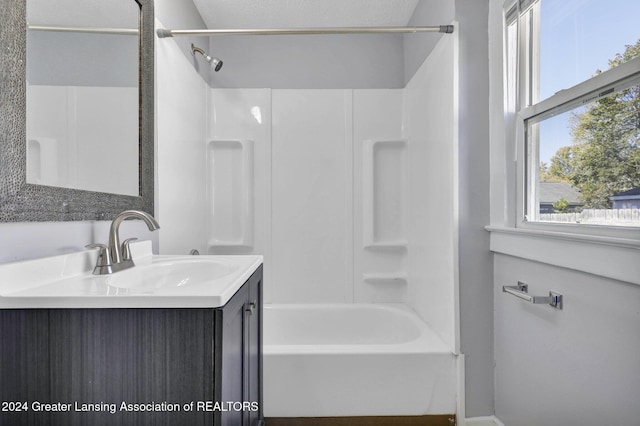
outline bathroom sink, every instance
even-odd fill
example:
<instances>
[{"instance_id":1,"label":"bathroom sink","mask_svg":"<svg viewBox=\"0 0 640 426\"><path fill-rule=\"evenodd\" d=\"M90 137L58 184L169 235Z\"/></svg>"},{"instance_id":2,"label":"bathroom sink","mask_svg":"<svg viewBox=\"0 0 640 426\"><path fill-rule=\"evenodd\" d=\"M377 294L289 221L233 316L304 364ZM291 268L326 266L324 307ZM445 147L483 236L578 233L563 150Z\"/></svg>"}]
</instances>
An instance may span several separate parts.
<instances>
[{"instance_id":1,"label":"bathroom sink","mask_svg":"<svg viewBox=\"0 0 640 426\"><path fill-rule=\"evenodd\" d=\"M0 265L0 309L27 308L166 308L217 307L223 306L262 263L262 256L253 255L243 256L182 256L152 255L150 241L131 244L135 267L107 275L92 275L97 255L96 250L91 250L59 256L9 264Z\"/></svg>"},{"instance_id":2,"label":"bathroom sink","mask_svg":"<svg viewBox=\"0 0 640 426\"><path fill-rule=\"evenodd\" d=\"M142 290L147 289L173 288L206 284L226 276L238 270L239 265L218 260L204 259L180 259L182 260L157 261L147 265L138 266L106 277L106 282L108 286L119 288L138 289Z\"/></svg>"}]
</instances>

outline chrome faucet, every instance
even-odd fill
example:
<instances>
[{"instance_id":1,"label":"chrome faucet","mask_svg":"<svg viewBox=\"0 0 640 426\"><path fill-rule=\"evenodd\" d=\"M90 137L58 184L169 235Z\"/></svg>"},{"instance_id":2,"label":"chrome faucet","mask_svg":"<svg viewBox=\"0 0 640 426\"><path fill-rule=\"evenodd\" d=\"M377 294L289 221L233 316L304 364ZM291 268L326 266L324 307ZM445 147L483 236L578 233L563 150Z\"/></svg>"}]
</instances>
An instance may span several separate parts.
<instances>
[{"instance_id":1,"label":"chrome faucet","mask_svg":"<svg viewBox=\"0 0 640 426\"><path fill-rule=\"evenodd\" d=\"M108 246L103 244L89 244L86 248L96 248L100 249L96 266L93 272L94 275L101 275L114 273L135 266L131 254L129 244L138 238L127 239L120 245L119 228L122 222L127 219L142 219L147 225L149 230L153 231L160 228L159 224L152 216L145 212L137 210L127 210L119 214L112 222L109 233L109 242Z\"/></svg>"}]
</instances>

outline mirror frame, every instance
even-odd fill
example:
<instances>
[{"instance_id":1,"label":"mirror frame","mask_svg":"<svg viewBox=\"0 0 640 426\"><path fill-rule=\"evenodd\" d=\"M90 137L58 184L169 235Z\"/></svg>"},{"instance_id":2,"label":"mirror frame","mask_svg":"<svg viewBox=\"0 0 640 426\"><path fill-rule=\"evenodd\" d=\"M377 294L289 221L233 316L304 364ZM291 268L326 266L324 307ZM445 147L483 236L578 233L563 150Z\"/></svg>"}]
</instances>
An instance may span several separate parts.
<instances>
[{"instance_id":1,"label":"mirror frame","mask_svg":"<svg viewBox=\"0 0 640 426\"><path fill-rule=\"evenodd\" d=\"M140 6L139 25L139 197L31 184L26 183L26 36L27 32L26 13L26 0L0 0L0 102L0 222L45 221L112 220L118 213L128 209L142 210L154 215L154 142L155 138L154 111L154 0L133 0Z\"/></svg>"}]
</instances>

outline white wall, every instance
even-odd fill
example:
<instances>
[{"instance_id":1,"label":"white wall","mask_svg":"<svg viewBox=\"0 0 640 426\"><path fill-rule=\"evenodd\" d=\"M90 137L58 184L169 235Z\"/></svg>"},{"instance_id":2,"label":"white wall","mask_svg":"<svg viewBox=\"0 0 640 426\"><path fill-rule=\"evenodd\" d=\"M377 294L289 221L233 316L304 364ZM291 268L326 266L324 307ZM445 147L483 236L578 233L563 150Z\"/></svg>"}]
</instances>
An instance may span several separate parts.
<instances>
[{"instance_id":1,"label":"white wall","mask_svg":"<svg viewBox=\"0 0 640 426\"><path fill-rule=\"evenodd\" d=\"M0 223L0 263L5 263L64 254L84 250L84 246L93 242L108 242L106 241L93 241L93 223L89 221L81 222L32 222L10 223Z\"/></svg>"},{"instance_id":2,"label":"white wall","mask_svg":"<svg viewBox=\"0 0 640 426\"><path fill-rule=\"evenodd\" d=\"M191 249L206 250L205 160L203 145L206 132L206 105L207 84L194 66L194 59L183 43L170 38L156 39L156 112L157 134L156 163L156 210L155 215L161 226L160 235L160 253L165 254L188 254ZM203 25L191 2L182 2L178 9L171 1L156 1L156 27L197 27Z\"/></svg>"},{"instance_id":3,"label":"white wall","mask_svg":"<svg viewBox=\"0 0 640 426\"><path fill-rule=\"evenodd\" d=\"M349 153L352 135L350 131L352 92L341 90L274 90L272 96L273 116L272 139L272 230L271 253L274 300L282 303L345 302L351 285L350 262L351 229L349 218L351 214L350 185L351 166Z\"/></svg>"},{"instance_id":4,"label":"white wall","mask_svg":"<svg viewBox=\"0 0 640 426\"><path fill-rule=\"evenodd\" d=\"M50 86L27 84L27 182L37 184L135 196L139 195L138 170L138 89L129 87Z\"/></svg>"},{"instance_id":5,"label":"white wall","mask_svg":"<svg viewBox=\"0 0 640 426\"><path fill-rule=\"evenodd\" d=\"M308 90L210 89L208 139L198 150L208 156L207 253L259 253L265 256L266 275L265 298L268 303L315 303L388 302L409 304L431 325L452 349L456 348L455 292L457 235L455 174L457 157L455 118L456 92L455 37L442 40L405 90ZM253 166L252 173L246 173L247 162ZM249 220L245 220L246 210L251 210Z\"/></svg>"},{"instance_id":6,"label":"white wall","mask_svg":"<svg viewBox=\"0 0 640 426\"><path fill-rule=\"evenodd\" d=\"M451 348L459 348L456 341L455 294L457 283L457 198L458 192L456 175L458 165L457 114L457 35L441 39L405 88L405 127L409 143L409 247L409 304L441 335Z\"/></svg>"},{"instance_id":7,"label":"white wall","mask_svg":"<svg viewBox=\"0 0 640 426\"><path fill-rule=\"evenodd\" d=\"M490 176L496 169L489 166L489 134L488 103L489 96L488 41L488 0L459 0L448 2L433 0L421 0L410 21L410 25L437 25L455 22L455 29L459 42L458 67L459 71L458 122L459 170L457 174L459 241L459 250L457 271L459 271L460 326L461 352L465 354L466 373L465 382L466 393L465 398L467 416L485 416L493 414L493 303L491 287L493 281L492 260L489 248L489 235L484 228L489 221L489 210ZM449 36L427 34L423 35L406 35L404 44L405 82L408 82L439 41ZM502 74L499 68L492 71L498 75Z\"/></svg>"},{"instance_id":8,"label":"white wall","mask_svg":"<svg viewBox=\"0 0 640 426\"><path fill-rule=\"evenodd\" d=\"M224 39L211 39L210 53L223 58L226 66L218 73L209 73L214 88L228 78L245 89L210 89L205 137L198 143L201 115L188 113L200 101L199 82L195 76L199 63L190 59L179 39L158 40L158 64L159 80L159 199L161 225L165 221L162 250L182 244L205 245L203 253L264 253L268 283L265 289L267 302L403 302L412 304L440 333L452 348L456 347L455 318L456 195L455 180L445 179L455 174L455 61L452 39L444 37L439 51L405 90L335 90L341 86L354 87L371 84L370 72L351 68L339 77L333 76L307 60L309 55L289 55L294 48L308 47L307 40L249 39L229 58L241 60L246 69L226 68L230 59L223 57ZM193 221L180 230L174 223L181 220L177 211L163 222L181 196ZM272 50L287 57L282 74L274 77L272 65L263 59ZM234 167L205 171L207 184L202 188L200 165L207 161L212 169L222 160L233 163ZM347 43L343 45L361 64L371 48ZM194 200L199 190L208 213L201 219ZM189 172L172 169L168 158L191 164ZM186 81L179 91L169 88L170 77ZM241 173L247 160L254 164L252 174ZM257 84L288 89L246 89ZM205 233L194 233L203 219L207 224ZM415 24L426 24L423 6ZM170 140L180 137L184 139L180 151ZM249 196L231 197L229 187ZM441 9L442 16L453 13L452 6ZM250 206L254 210L246 219L244 210ZM168 225L176 230L166 240ZM311 85L315 90L291 89ZM408 49L418 53L419 42ZM422 64L419 52L412 60ZM338 38L326 46L340 44Z\"/></svg>"},{"instance_id":9,"label":"white wall","mask_svg":"<svg viewBox=\"0 0 640 426\"><path fill-rule=\"evenodd\" d=\"M81 221L79 222L34 222L0 223L0 263L6 263L65 254L85 250L85 246L92 243L108 243L108 231L112 221ZM128 221L122 224L120 231L121 240L135 237L141 240L152 240L154 254L158 252L158 231L150 232L142 221Z\"/></svg>"},{"instance_id":10,"label":"white wall","mask_svg":"<svg viewBox=\"0 0 640 426\"><path fill-rule=\"evenodd\" d=\"M394 89L390 90L357 90L353 92L353 227L353 302L407 302L408 294L407 245L409 229L407 224L409 203L408 182L408 158L410 147L403 131L403 90Z\"/></svg>"},{"instance_id":11,"label":"white wall","mask_svg":"<svg viewBox=\"0 0 640 426\"><path fill-rule=\"evenodd\" d=\"M311 303L365 301L403 301L402 292L395 292L396 285L386 298L377 293L371 294L372 287L363 283L364 273L371 272L371 265L364 267L357 261L354 268L353 256L360 259L363 247L361 239L362 223L362 149L365 139L386 140L391 137L399 140L402 129L402 92L397 90L279 90L257 89L212 89L210 99L208 152L214 145L211 166L216 168L216 156L236 162L236 170L244 167L240 152L236 157L224 153L225 142L235 141L238 150L251 149L254 169L250 184L241 183L243 173L214 175L207 191L214 202L209 204L209 253L259 253L265 255L265 273L268 278L264 296L268 302L307 302ZM225 192L232 188L251 188L253 213L250 232L240 232L241 224L235 224L224 218L244 215L244 200L230 198ZM235 211L226 211L233 208L217 202L217 198L230 200L226 204L236 203ZM398 265L388 262L381 272L396 271ZM238 243L244 234L252 236L247 245ZM228 230L238 225L236 237L229 237ZM372 265L380 272L380 261Z\"/></svg>"},{"instance_id":12,"label":"white wall","mask_svg":"<svg viewBox=\"0 0 640 426\"><path fill-rule=\"evenodd\" d=\"M271 175L271 89L209 89L207 117L207 137L202 148L207 158L207 230L205 236L207 247L207 254L242 254L257 253L270 260L271 246L271 180L267 177ZM216 143L220 141L235 143L236 151L229 157L218 157ZM215 161L232 161L232 168L221 172L215 169ZM271 266L269 261L264 266L265 283L271 283ZM265 284L264 294L265 300L271 300L272 288L270 284ZM233 178L234 186L229 185L229 178ZM245 166L250 169L248 174L244 171ZM242 193L242 197L235 197L234 194ZM223 230L222 237L217 230Z\"/></svg>"},{"instance_id":13,"label":"white wall","mask_svg":"<svg viewBox=\"0 0 640 426\"><path fill-rule=\"evenodd\" d=\"M518 232L512 228L515 215L515 179L511 138L505 135L502 102L502 0L490 0L490 21L491 131L491 223L494 227L490 240L494 254L495 358L495 414L508 426L547 424L593 426L606 424L617 425L639 424L640 410L637 396L640 392L640 317L637 310L640 305L640 287L637 243L589 241L567 238L552 238L544 234ZM564 308L559 311L545 305L530 305L502 292L502 285L514 285L519 281L528 282L530 294L545 295L551 290L564 294ZM630 282L606 278L602 275L615 275ZM628 262L617 261L624 257Z\"/></svg>"}]
</instances>

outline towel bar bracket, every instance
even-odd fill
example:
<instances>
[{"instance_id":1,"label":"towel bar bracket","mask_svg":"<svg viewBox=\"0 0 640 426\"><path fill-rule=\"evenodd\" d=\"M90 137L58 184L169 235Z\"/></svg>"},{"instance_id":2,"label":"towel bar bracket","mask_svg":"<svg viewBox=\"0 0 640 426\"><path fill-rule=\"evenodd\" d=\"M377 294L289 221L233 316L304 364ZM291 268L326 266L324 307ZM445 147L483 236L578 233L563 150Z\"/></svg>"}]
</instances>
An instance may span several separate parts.
<instances>
[{"instance_id":1,"label":"towel bar bracket","mask_svg":"<svg viewBox=\"0 0 640 426\"><path fill-rule=\"evenodd\" d=\"M516 286L503 286L503 292L508 293L528 302L535 304L547 304L557 309L563 309L563 295L557 292L549 291L549 296L533 296L528 294L528 284L519 281Z\"/></svg>"}]
</instances>

